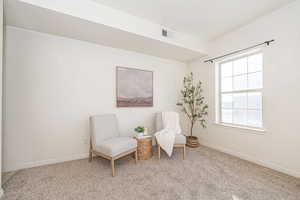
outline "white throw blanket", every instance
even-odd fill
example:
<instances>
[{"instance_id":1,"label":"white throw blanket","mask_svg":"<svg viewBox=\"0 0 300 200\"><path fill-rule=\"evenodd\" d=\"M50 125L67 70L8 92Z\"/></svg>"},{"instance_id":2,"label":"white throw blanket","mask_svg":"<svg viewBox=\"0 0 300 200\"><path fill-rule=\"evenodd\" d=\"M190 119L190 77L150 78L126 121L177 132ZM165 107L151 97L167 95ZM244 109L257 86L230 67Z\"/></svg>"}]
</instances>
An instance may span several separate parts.
<instances>
[{"instance_id":1,"label":"white throw blanket","mask_svg":"<svg viewBox=\"0 0 300 200\"><path fill-rule=\"evenodd\" d=\"M174 112L162 112L162 119L163 129L155 134L157 141L161 147L161 148L165 150L165 151L170 157L172 154L176 134L181 134L181 130L179 122L179 117L178 113Z\"/></svg>"}]
</instances>

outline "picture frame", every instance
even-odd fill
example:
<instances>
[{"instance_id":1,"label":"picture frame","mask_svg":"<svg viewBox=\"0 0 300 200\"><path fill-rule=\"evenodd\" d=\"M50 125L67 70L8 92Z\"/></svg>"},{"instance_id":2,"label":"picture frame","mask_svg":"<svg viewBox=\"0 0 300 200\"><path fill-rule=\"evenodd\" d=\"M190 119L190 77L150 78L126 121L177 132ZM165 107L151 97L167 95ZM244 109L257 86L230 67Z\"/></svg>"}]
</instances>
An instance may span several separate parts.
<instances>
[{"instance_id":1,"label":"picture frame","mask_svg":"<svg viewBox=\"0 0 300 200\"><path fill-rule=\"evenodd\" d=\"M116 103L117 107L153 107L153 71L144 70L142 69L132 68L117 66L116 69Z\"/></svg>"}]
</instances>

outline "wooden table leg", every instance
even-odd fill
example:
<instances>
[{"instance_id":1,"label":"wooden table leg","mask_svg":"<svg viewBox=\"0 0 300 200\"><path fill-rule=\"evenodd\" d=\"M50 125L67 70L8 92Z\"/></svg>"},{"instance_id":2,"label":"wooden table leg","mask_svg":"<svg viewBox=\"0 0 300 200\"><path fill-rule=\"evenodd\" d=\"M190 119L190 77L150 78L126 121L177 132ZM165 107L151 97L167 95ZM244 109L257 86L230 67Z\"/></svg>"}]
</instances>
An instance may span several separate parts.
<instances>
[{"instance_id":1,"label":"wooden table leg","mask_svg":"<svg viewBox=\"0 0 300 200\"><path fill-rule=\"evenodd\" d=\"M89 162L92 162L93 158L92 145L90 141L89 157Z\"/></svg>"},{"instance_id":2,"label":"wooden table leg","mask_svg":"<svg viewBox=\"0 0 300 200\"><path fill-rule=\"evenodd\" d=\"M184 144L183 151L183 161L185 159L186 155L186 146Z\"/></svg>"},{"instance_id":3,"label":"wooden table leg","mask_svg":"<svg viewBox=\"0 0 300 200\"><path fill-rule=\"evenodd\" d=\"M135 163L137 163L138 157L138 153L136 148L135 155Z\"/></svg>"}]
</instances>

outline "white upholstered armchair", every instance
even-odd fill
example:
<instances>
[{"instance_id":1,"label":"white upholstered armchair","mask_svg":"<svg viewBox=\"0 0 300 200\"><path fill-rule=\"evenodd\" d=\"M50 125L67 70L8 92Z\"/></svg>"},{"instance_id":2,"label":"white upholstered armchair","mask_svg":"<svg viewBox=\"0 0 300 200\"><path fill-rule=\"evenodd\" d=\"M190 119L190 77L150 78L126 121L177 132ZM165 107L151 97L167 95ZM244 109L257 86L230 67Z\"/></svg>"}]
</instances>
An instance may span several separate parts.
<instances>
[{"instance_id":1,"label":"white upholstered armchair","mask_svg":"<svg viewBox=\"0 0 300 200\"><path fill-rule=\"evenodd\" d=\"M182 133L175 135L175 139L173 148L182 148L183 152L183 159L185 159L186 149L186 136ZM160 112L156 114L156 130L157 132L160 131L166 127L163 127L162 114L161 112ZM158 157L160 160L161 154L161 148L159 144L157 143L158 153Z\"/></svg>"},{"instance_id":2,"label":"white upholstered armchair","mask_svg":"<svg viewBox=\"0 0 300 200\"><path fill-rule=\"evenodd\" d=\"M114 162L115 160L132 153L136 154L135 155L135 162L137 162L137 141L130 137L121 137L119 132L118 125L117 117L113 114L108 114L106 115L99 115L90 117L90 142L89 161L92 161L94 155L103 157L111 161L112 172L112 176L115 176L115 171Z\"/></svg>"}]
</instances>

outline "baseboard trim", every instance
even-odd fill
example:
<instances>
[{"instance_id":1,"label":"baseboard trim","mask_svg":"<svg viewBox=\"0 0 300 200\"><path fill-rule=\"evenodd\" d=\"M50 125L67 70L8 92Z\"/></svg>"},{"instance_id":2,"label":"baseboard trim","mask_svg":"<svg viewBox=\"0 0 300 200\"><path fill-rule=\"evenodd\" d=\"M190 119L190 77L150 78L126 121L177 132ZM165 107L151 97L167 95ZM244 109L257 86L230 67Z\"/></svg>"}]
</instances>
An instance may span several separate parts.
<instances>
[{"instance_id":1,"label":"baseboard trim","mask_svg":"<svg viewBox=\"0 0 300 200\"><path fill-rule=\"evenodd\" d=\"M81 154L77 154L66 157L58 158L43 160L39 161L29 162L13 167L10 168L6 170L4 168L4 172L9 172L18 170L23 169L31 168L36 167L53 164L65 162L75 160L83 159L88 158L88 153L83 153Z\"/></svg>"},{"instance_id":2,"label":"baseboard trim","mask_svg":"<svg viewBox=\"0 0 300 200\"><path fill-rule=\"evenodd\" d=\"M297 178L300 178L300 172L295 171L278 165L279 164L275 164L269 161L265 161L257 159L239 152L233 151L216 145L204 142L201 142L201 145L214 149L215 149L224 153L226 153L237 157L257 164L274 170L279 172L284 173Z\"/></svg>"}]
</instances>

